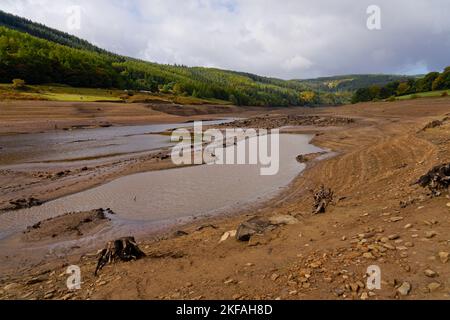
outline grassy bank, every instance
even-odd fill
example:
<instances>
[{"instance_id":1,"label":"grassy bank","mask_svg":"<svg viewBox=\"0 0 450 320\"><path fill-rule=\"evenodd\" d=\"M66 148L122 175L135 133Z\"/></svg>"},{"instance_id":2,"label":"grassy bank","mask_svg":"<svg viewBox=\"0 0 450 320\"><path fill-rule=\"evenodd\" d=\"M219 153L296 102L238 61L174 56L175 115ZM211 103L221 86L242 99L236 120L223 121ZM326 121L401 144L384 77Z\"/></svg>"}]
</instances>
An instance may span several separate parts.
<instances>
[{"instance_id":1,"label":"grassy bank","mask_svg":"<svg viewBox=\"0 0 450 320\"><path fill-rule=\"evenodd\" d=\"M61 85L28 85L20 89L14 89L11 84L0 84L0 100L42 100L55 101L78 102L125 102L129 103L140 102L157 102L196 105L211 104L227 105L231 103L217 99L205 99L176 95L170 93L166 94L143 92L128 92L123 90L111 89L78 88Z\"/></svg>"}]
</instances>

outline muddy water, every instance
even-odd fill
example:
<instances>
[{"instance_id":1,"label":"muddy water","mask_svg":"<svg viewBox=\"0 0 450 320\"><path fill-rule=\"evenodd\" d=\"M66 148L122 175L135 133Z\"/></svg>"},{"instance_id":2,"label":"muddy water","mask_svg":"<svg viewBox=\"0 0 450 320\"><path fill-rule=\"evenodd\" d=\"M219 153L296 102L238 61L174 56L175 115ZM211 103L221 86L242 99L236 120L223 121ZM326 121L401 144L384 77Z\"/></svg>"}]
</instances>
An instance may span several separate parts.
<instances>
[{"instance_id":1,"label":"muddy water","mask_svg":"<svg viewBox=\"0 0 450 320\"><path fill-rule=\"evenodd\" d=\"M193 126L192 124L180 123L178 124L168 124L116 127L104 128L82 129L70 131L57 131L33 134L24 134L5 136L0 136L0 169L22 166L29 167L33 164L51 162L68 162L79 161L109 156L149 151L172 145L169 136L155 134L171 129ZM213 125L230 122L236 120L231 118L217 121L203 121L203 125Z\"/></svg>"},{"instance_id":2,"label":"muddy water","mask_svg":"<svg viewBox=\"0 0 450 320\"><path fill-rule=\"evenodd\" d=\"M83 211L102 207L111 209L117 214L113 218L113 228L105 229L99 236L110 238L131 234L135 235L181 221L186 221L202 216L220 213L231 209L240 208L256 200L270 197L276 194L305 168L295 160L298 155L322 151L309 143L312 137L308 135L299 135L281 134L280 139L280 168L278 174L271 176L260 176L260 165L207 165L144 173L127 176L98 187L49 202L39 207L0 214L0 238L6 237L44 219L57 216L69 212Z\"/></svg>"}]
</instances>

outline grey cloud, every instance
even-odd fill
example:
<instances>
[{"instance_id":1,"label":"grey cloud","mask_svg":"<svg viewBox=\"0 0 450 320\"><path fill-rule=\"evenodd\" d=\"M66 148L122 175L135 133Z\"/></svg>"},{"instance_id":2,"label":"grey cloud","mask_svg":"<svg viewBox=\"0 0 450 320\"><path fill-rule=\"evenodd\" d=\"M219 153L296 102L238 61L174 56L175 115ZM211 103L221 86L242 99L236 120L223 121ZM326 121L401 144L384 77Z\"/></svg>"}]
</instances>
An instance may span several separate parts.
<instances>
[{"instance_id":1,"label":"grey cloud","mask_svg":"<svg viewBox=\"0 0 450 320\"><path fill-rule=\"evenodd\" d=\"M73 33L111 51L156 62L211 66L285 78L300 78L351 73L402 73L431 70L440 70L450 64L450 2L443 0L352 0L318 0L314 1L300 0L194 0L190 1L176 0L92 0L1 0L0 9ZM381 7L382 31L369 31L366 27L366 9L371 3ZM73 31L66 29L66 8L78 4L82 9L82 29Z\"/></svg>"}]
</instances>

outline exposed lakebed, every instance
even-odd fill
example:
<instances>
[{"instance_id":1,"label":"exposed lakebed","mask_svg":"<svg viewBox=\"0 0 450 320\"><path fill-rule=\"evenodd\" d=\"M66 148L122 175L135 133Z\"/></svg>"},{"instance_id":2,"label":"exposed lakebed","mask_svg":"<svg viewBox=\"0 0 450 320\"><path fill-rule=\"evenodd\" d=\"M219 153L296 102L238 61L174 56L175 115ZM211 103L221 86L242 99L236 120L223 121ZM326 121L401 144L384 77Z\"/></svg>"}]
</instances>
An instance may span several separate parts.
<instances>
[{"instance_id":1,"label":"exposed lakebed","mask_svg":"<svg viewBox=\"0 0 450 320\"><path fill-rule=\"evenodd\" d=\"M96 234L95 239L108 239L131 234L137 235L160 229L165 226L187 221L204 216L218 214L228 211L242 208L256 201L272 197L289 184L306 167L295 160L298 155L319 152L323 150L310 144L312 135L288 134L280 134L280 154L279 171L277 175L264 176L260 174L261 165L204 165L141 173L125 176L95 188L57 199L36 207L3 213L0 217L0 238L6 238L40 221L70 212L86 211L98 208L111 208L116 214L110 216L111 222L108 226ZM156 132L187 125L166 126L154 130ZM137 135L148 134L148 128L144 132L138 131ZM99 135L103 131L111 128L99 129Z\"/></svg>"}]
</instances>

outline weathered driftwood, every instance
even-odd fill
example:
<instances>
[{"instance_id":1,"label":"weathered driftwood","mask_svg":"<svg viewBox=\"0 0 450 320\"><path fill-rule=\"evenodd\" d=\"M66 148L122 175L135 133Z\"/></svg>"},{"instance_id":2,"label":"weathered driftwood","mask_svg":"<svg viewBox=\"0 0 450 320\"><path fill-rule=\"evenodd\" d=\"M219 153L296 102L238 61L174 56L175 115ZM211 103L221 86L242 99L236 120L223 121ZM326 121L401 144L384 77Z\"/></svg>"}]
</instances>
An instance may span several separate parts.
<instances>
[{"instance_id":1,"label":"weathered driftwood","mask_svg":"<svg viewBox=\"0 0 450 320\"><path fill-rule=\"evenodd\" d=\"M145 253L141 251L136 242L134 237L126 237L115 240L108 242L107 247L100 252L98 261L95 273L96 276L102 268L109 263L120 261L129 262L127 261L137 260L143 257L145 257Z\"/></svg>"},{"instance_id":2,"label":"weathered driftwood","mask_svg":"<svg viewBox=\"0 0 450 320\"><path fill-rule=\"evenodd\" d=\"M437 165L426 174L419 178L418 182L416 183L425 188L426 186L430 190L433 196L440 196L442 192L448 189L450 185L450 162L445 164Z\"/></svg>"},{"instance_id":3,"label":"weathered driftwood","mask_svg":"<svg viewBox=\"0 0 450 320\"><path fill-rule=\"evenodd\" d=\"M319 189L313 193L314 200L313 211L314 214L325 213L326 209L331 202L332 204L334 194L332 190L329 188L325 188L322 184Z\"/></svg>"}]
</instances>

